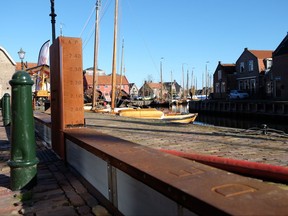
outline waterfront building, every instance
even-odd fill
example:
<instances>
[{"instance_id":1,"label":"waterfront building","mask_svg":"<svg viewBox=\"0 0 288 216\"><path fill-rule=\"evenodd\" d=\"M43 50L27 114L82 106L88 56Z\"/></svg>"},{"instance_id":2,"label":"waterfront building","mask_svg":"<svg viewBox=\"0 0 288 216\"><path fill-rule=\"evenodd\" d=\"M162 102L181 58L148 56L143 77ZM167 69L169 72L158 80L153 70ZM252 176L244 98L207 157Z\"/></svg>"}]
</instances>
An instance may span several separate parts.
<instances>
[{"instance_id":1,"label":"waterfront building","mask_svg":"<svg viewBox=\"0 0 288 216\"><path fill-rule=\"evenodd\" d=\"M106 76L105 71L101 70L98 69L97 82L96 90L104 97L106 101L111 101L112 81L112 74L107 75ZM93 69L89 68L91 69L85 69L83 75L84 91L92 91L93 83L93 72L92 74ZM117 89L121 89L121 91L123 91L128 94L129 92L129 83L126 77L127 76L122 76L117 74L116 77L116 83Z\"/></svg>"},{"instance_id":2,"label":"waterfront building","mask_svg":"<svg viewBox=\"0 0 288 216\"><path fill-rule=\"evenodd\" d=\"M129 83L129 93L132 99L139 97L138 96L138 91L139 93L138 88L135 83Z\"/></svg>"},{"instance_id":3,"label":"waterfront building","mask_svg":"<svg viewBox=\"0 0 288 216\"><path fill-rule=\"evenodd\" d=\"M236 75L236 68L235 64L224 64L219 61L216 69L213 76L214 83L213 88L214 88L213 92L214 92L213 98L216 99L226 99L226 97L229 92L229 90L238 88L237 85L236 78L235 73Z\"/></svg>"},{"instance_id":4,"label":"waterfront building","mask_svg":"<svg viewBox=\"0 0 288 216\"><path fill-rule=\"evenodd\" d=\"M148 81L149 82L145 81L143 85L139 90L139 96L144 97L151 98L157 98L157 99L161 98L165 100L170 98L171 92L172 92L174 98L176 97L180 97L180 95L182 95L183 88L174 80L174 82L170 82L156 83ZM172 90L171 87L171 83L172 85ZM162 91L162 96L161 94Z\"/></svg>"},{"instance_id":5,"label":"waterfront building","mask_svg":"<svg viewBox=\"0 0 288 216\"><path fill-rule=\"evenodd\" d=\"M288 70L287 72L288 64L288 33L273 53L272 58L273 60L273 64L270 71L267 72L265 77L266 79L266 94L267 98L279 100L288 100L288 90L287 86L288 82Z\"/></svg>"}]
</instances>

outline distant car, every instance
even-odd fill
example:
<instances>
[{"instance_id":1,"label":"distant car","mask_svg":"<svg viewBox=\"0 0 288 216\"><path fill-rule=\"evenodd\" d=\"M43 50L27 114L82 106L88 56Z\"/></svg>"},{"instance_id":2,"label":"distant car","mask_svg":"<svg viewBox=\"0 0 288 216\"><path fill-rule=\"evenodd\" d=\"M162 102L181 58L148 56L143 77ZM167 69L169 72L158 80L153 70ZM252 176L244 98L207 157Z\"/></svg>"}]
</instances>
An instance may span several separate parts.
<instances>
[{"instance_id":1,"label":"distant car","mask_svg":"<svg viewBox=\"0 0 288 216\"><path fill-rule=\"evenodd\" d=\"M249 94L248 93L241 90L231 90L228 96L229 99L244 99L249 97Z\"/></svg>"}]
</instances>

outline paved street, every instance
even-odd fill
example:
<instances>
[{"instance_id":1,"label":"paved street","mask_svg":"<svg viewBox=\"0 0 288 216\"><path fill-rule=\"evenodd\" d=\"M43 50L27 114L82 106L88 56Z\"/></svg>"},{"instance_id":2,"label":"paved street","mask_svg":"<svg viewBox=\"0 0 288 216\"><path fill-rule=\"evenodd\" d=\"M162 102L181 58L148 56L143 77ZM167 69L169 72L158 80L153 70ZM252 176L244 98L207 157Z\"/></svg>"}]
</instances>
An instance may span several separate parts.
<instances>
[{"instance_id":1,"label":"paved street","mask_svg":"<svg viewBox=\"0 0 288 216\"><path fill-rule=\"evenodd\" d=\"M64 162L57 157L52 150L45 147L41 140L37 140L37 156L40 161L38 165L37 179L38 183L31 191L10 191L10 168L7 164L7 162L10 158L10 143L8 139L10 130L9 127L3 127L2 116L0 115L0 181L0 215L29 215L27 216L61 215L72 216L83 215L87 216L92 215L109 215L106 209L101 206L96 199L89 192L74 174L65 166Z\"/></svg>"},{"instance_id":2,"label":"paved street","mask_svg":"<svg viewBox=\"0 0 288 216\"><path fill-rule=\"evenodd\" d=\"M148 120L127 118L113 115L85 112L86 124L88 127L92 127L102 132L143 145L158 149L165 149L181 151L188 153L194 153L217 156L250 161L258 162L275 165L288 166L288 135L268 131L268 135L263 135L261 131L246 131L242 129L236 129L220 127L206 126L192 124L184 125L163 123L159 120Z\"/></svg>"}]
</instances>

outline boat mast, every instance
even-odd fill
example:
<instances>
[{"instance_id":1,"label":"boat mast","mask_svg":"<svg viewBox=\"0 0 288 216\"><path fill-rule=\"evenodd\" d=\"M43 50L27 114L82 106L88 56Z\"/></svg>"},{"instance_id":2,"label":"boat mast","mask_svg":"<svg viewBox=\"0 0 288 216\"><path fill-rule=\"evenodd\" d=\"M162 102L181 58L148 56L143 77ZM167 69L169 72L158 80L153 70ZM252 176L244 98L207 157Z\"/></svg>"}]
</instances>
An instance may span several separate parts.
<instances>
[{"instance_id":1,"label":"boat mast","mask_svg":"<svg viewBox=\"0 0 288 216\"><path fill-rule=\"evenodd\" d=\"M121 94L122 84L122 78L123 74L122 76L123 70L123 66L124 52L124 39L122 39L122 50L121 59L120 74L120 92Z\"/></svg>"},{"instance_id":2,"label":"boat mast","mask_svg":"<svg viewBox=\"0 0 288 216\"><path fill-rule=\"evenodd\" d=\"M113 52L112 69L112 85L111 106L112 112L115 107L115 103L116 89L116 63L117 45L117 39L118 21L118 0L115 0L115 8L114 25L114 35Z\"/></svg>"},{"instance_id":3,"label":"boat mast","mask_svg":"<svg viewBox=\"0 0 288 216\"><path fill-rule=\"evenodd\" d=\"M172 73L173 73L171 69L171 87L170 91L171 97L171 104L173 100L173 87L172 89L173 83L172 84L173 81L173 77Z\"/></svg>"},{"instance_id":4,"label":"boat mast","mask_svg":"<svg viewBox=\"0 0 288 216\"><path fill-rule=\"evenodd\" d=\"M96 3L96 13L95 28L95 32L94 49L94 56L93 73L93 88L92 105L92 110L95 110L97 103L97 98L96 100L97 94L96 95L97 89L97 85L98 63L98 53L99 35L98 37L99 31L99 9L101 4L101 0L97 0Z\"/></svg>"},{"instance_id":5,"label":"boat mast","mask_svg":"<svg viewBox=\"0 0 288 216\"><path fill-rule=\"evenodd\" d=\"M160 60L160 83L161 87L160 92L160 101L162 101L163 95L163 87L162 72L162 60L164 59L163 56Z\"/></svg>"}]
</instances>

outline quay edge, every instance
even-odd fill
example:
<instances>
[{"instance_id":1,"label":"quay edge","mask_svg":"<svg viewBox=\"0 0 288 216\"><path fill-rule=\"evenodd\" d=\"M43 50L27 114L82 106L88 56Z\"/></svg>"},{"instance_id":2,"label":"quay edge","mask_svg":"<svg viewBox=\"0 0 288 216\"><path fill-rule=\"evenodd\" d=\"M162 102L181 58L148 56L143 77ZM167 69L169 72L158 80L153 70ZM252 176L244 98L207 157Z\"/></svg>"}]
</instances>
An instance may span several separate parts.
<instances>
[{"instance_id":1,"label":"quay edge","mask_svg":"<svg viewBox=\"0 0 288 216\"><path fill-rule=\"evenodd\" d=\"M189 101L189 112L191 113L195 112L202 113L217 113L218 115L233 116L239 116L260 117L271 118L284 121L288 119L288 101L262 101L240 100L231 100L227 101L221 100L222 101L212 100L203 100L199 101Z\"/></svg>"}]
</instances>

